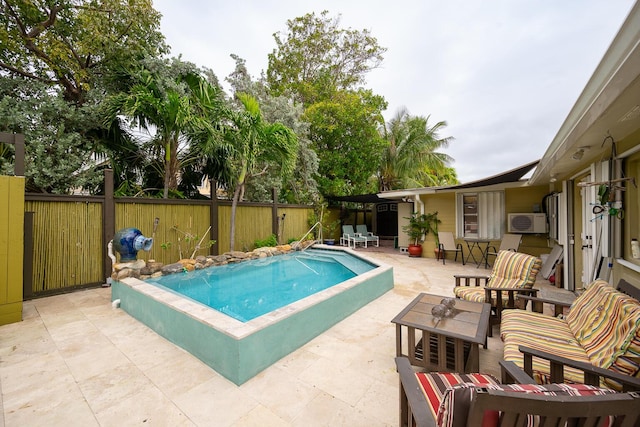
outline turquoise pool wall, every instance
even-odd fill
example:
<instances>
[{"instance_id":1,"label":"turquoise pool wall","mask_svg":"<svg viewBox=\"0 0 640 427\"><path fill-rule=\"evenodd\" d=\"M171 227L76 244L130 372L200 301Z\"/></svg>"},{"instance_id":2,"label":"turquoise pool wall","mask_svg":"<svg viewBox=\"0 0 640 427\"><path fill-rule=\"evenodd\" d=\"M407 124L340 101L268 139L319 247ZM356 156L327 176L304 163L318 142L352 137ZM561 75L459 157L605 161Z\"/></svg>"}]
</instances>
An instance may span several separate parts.
<instances>
[{"instance_id":1,"label":"turquoise pool wall","mask_svg":"<svg viewBox=\"0 0 640 427\"><path fill-rule=\"evenodd\" d=\"M300 310L296 309L274 322L264 322L250 332L234 336L233 326L229 331L201 319L201 315L186 312L180 308L180 297L169 293L168 298L176 302L170 304L144 292L144 286L136 286L136 279L125 279L126 283L114 282L112 286L112 300L120 299L120 307L125 311L148 326L162 336L188 351L235 384L240 385L281 358L303 345L362 307L393 288L393 271L391 267L380 266L370 272L344 283L355 282L339 291ZM198 304L196 311L216 311Z\"/></svg>"}]
</instances>

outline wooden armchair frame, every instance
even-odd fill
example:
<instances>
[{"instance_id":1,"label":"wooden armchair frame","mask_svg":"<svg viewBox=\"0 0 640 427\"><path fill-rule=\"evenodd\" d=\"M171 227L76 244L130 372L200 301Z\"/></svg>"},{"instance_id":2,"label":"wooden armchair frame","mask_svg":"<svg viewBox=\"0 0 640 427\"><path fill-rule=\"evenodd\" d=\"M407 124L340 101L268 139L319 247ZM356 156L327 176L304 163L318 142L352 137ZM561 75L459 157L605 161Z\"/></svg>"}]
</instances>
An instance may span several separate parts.
<instances>
[{"instance_id":1,"label":"wooden armchair frame","mask_svg":"<svg viewBox=\"0 0 640 427\"><path fill-rule=\"evenodd\" d=\"M518 297L524 301L531 301L532 305L532 311L543 313L544 305L547 304L551 306L555 316L557 316L565 313L563 312L570 307L572 303L563 301L554 300L552 299L540 298L535 295L523 295L523 296ZM615 289L640 301L640 289L632 285L623 279L620 279Z\"/></svg>"},{"instance_id":2,"label":"wooden armchair frame","mask_svg":"<svg viewBox=\"0 0 640 427\"><path fill-rule=\"evenodd\" d=\"M607 378L619 382L622 386L623 392L632 391L640 391L640 378L622 374L586 363L576 361L550 353L523 346L519 346L519 350L523 355L523 370L528 376L533 377L533 357L544 359L550 362L550 383L564 383L564 367L569 367L583 371L583 383L596 386L600 386L601 380Z\"/></svg>"},{"instance_id":3,"label":"wooden armchair frame","mask_svg":"<svg viewBox=\"0 0 640 427\"><path fill-rule=\"evenodd\" d=\"M527 304L527 299L520 299L523 295L535 298L537 296L538 290L534 288L520 288L516 289L502 288L495 288L490 286L489 275L454 275L455 283L455 287L466 286L484 287L485 293L485 302L491 302L492 308L492 314L489 320L488 336L492 337L492 330L494 325L499 325L502 319L502 311L505 309L512 309L516 308L525 309ZM502 294L507 292L508 296L505 301ZM517 306L516 295L520 301L521 306Z\"/></svg>"}]
</instances>

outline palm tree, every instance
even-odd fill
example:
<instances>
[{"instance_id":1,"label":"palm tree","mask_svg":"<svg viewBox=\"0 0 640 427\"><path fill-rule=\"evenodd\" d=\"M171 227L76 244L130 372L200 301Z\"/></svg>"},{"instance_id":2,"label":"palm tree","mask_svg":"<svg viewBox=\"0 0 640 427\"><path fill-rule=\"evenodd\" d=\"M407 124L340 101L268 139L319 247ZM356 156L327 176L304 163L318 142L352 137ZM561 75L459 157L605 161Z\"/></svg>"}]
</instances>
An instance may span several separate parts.
<instances>
[{"instance_id":1,"label":"palm tree","mask_svg":"<svg viewBox=\"0 0 640 427\"><path fill-rule=\"evenodd\" d=\"M442 175L451 179L451 170L448 166L453 160L449 155L435 151L446 147L454 139L451 137L439 137L439 131L446 127L446 122L441 121L432 126L428 124L429 117L411 116L405 108L401 108L396 114L384 127L381 132L388 145L383 153L381 165L378 173L379 187L380 191L385 191L402 188L411 188L434 185L438 180L433 178ZM454 173L452 178L457 181Z\"/></svg>"},{"instance_id":2,"label":"palm tree","mask_svg":"<svg viewBox=\"0 0 640 427\"><path fill-rule=\"evenodd\" d=\"M215 132L212 122L213 112L218 111L221 103L218 90L207 82L202 76L193 72L189 72L173 77L143 68L137 76L129 75L134 82L127 92L117 94L107 101L106 123L114 122L119 114L129 118L129 124L143 129L154 135L152 141L153 149L163 156L163 197L168 199L168 193L177 189L181 166L178 154L181 143L187 144L196 138L200 143L213 141ZM168 72L167 68L162 71Z\"/></svg>"},{"instance_id":3,"label":"palm tree","mask_svg":"<svg viewBox=\"0 0 640 427\"><path fill-rule=\"evenodd\" d=\"M298 139L293 131L280 123L269 124L263 120L258 101L252 96L245 93L236 94L244 110L230 113L230 126L225 131L225 139L233 149L226 152L232 158L226 159L231 166L234 173L233 180L230 187L234 187L231 212L230 235L230 250L234 250L235 226L235 217L237 205L243 194L247 179L262 172L257 170L257 165L265 161L277 162L280 166L283 176L291 173L295 164L298 148Z\"/></svg>"}]
</instances>

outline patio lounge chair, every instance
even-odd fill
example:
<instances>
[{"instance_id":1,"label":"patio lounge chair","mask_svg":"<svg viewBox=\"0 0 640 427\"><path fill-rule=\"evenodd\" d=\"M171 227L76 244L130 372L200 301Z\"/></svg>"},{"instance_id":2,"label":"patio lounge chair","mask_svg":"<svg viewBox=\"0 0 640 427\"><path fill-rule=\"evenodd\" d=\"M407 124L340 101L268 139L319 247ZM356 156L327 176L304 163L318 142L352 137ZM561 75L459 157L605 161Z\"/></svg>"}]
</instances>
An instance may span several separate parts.
<instances>
[{"instance_id":1,"label":"patio lounge chair","mask_svg":"<svg viewBox=\"0 0 640 427\"><path fill-rule=\"evenodd\" d=\"M406 357L396 357L396 364L400 379L400 426L432 427L437 425L452 426L525 426L542 425L546 426L583 425L596 426L607 425L608 417L613 417L611 425L632 427L640 425L640 394L635 392L619 393L584 384L558 384L538 385L512 362L500 361L504 380L514 381L518 384L502 384L492 376L480 374L431 373L415 372Z\"/></svg>"},{"instance_id":2,"label":"patio lounge chair","mask_svg":"<svg viewBox=\"0 0 640 427\"><path fill-rule=\"evenodd\" d=\"M460 253L462 260L463 265L465 264L464 255L461 243L456 244L452 232L438 232L438 239L439 243L438 247L440 252L439 256L442 256L443 265L445 264L446 252L455 252L455 261L457 261L458 252Z\"/></svg>"},{"instance_id":3,"label":"patio lounge chair","mask_svg":"<svg viewBox=\"0 0 640 427\"><path fill-rule=\"evenodd\" d=\"M379 247L379 236L377 236L367 230L367 226L364 224L358 224L360 225L356 225L356 232L367 239L367 242L374 242L376 243L376 247Z\"/></svg>"},{"instance_id":4,"label":"patio lounge chair","mask_svg":"<svg viewBox=\"0 0 640 427\"><path fill-rule=\"evenodd\" d=\"M350 248L353 242L353 248L355 248L356 244L360 243L364 244L365 248L367 247L367 239L363 236L355 232L352 225L342 225L342 235L340 239L340 244L344 246L346 244Z\"/></svg>"},{"instance_id":5,"label":"patio lounge chair","mask_svg":"<svg viewBox=\"0 0 640 427\"><path fill-rule=\"evenodd\" d=\"M503 309L516 308L525 308L526 301L516 299L518 294L537 296L537 289L532 288L541 266L541 260L537 257L527 254L509 251L500 251L497 257L490 275L454 275L455 281L454 294L458 298L470 301L491 303L492 313L489 323L488 336L492 336L492 325L500 324Z\"/></svg>"},{"instance_id":6,"label":"patio lounge chair","mask_svg":"<svg viewBox=\"0 0 640 427\"><path fill-rule=\"evenodd\" d=\"M522 234L504 234L501 241L499 248L497 249L493 246L488 246L487 251L487 263L488 261L488 257L491 256L497 257L498 251L506 250L516 252L518 252L522 237Z\"/></svg>"}]
</instances>

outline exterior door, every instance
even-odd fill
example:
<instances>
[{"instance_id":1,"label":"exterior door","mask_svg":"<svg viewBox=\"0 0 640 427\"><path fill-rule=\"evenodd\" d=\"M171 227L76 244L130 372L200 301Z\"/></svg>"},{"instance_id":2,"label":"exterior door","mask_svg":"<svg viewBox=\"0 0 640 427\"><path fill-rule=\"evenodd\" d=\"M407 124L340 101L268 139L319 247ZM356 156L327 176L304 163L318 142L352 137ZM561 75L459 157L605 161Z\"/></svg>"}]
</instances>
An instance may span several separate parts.
<instances>
[{"instance_id":1,"label":"exterior door","mask_svg":"<svg viewBox=\"0 0 640 427\"><path fill-rule=\"evenodd\" d=\"M596 226L597 220L594 219L593 208L596 202L595 186L582 186L580 191L582 203L582 225L580 237L581 237L582 259L582 269L581 280L584 288L592 282L594 273L596 268L596 253L597 233ZM582 180L581 183L591 182L593 174L592 172Z\"/></svg>"}]
</instances>

